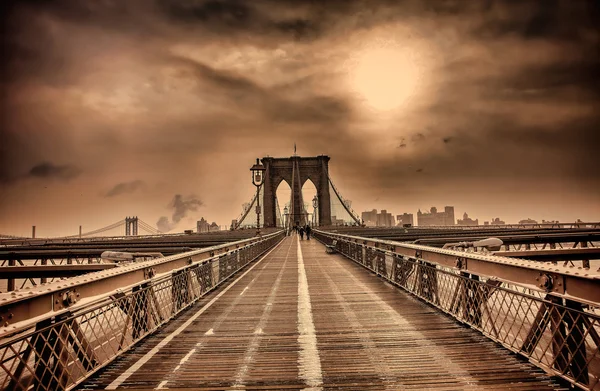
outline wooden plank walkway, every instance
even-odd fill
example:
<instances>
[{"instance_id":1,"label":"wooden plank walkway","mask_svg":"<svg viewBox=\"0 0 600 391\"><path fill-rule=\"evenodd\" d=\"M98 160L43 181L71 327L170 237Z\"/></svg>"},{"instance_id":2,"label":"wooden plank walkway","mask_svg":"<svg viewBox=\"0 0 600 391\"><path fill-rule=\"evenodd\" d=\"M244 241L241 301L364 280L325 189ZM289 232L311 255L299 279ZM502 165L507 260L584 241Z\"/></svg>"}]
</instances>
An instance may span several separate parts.
<instances>
[{"instance_id":1,"label":"wooden plank walkway","mask_svg":"<svg viewBox=\"0 0 600 391\"><path fill-rule=\"evenodd\" d=\"M486 338L382 280L342 256L326 254L323 245L314 240L300 241L296 235L285 239L267 255L238 274L220 290L212 293L154 335L148 338L83 384L79 389L132 389L136 390L175 389L220 390L228 389L295 390L420 390L424 389L449 390L542 390L557 389L558 385L541 371Z\"/></svg>"}]
</instances>

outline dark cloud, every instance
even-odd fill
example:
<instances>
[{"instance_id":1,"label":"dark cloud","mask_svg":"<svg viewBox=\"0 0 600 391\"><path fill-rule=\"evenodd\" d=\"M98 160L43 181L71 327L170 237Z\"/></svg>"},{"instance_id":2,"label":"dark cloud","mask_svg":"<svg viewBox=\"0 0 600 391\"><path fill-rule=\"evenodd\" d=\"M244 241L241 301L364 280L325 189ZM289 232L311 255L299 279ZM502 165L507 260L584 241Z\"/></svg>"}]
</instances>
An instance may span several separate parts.
<instances>
[{"instance_id":1,"label":"dark cloud","mask_svg":"<svg viewBox=\"0 0 600 391\"><path fill-rule=\"evenodd\" d=\"M193 212L198 210L203 204L201 200L195 196L191 195L187 197L178 194L174 196L174 197L170 205L174 210L173 211L172 219L174 223L179 223L189 212Z\"/></svg>"},{"instance_id":2,"label":"dark cloud","mask_svg":"<svg viewBox=\"0 0 600 391\"><path fill-rule=\"evenodd\" d=\"M138 190L144 188L145 184L142 180L135 180L128 182L122 182L117 184L104 194L105 197L112 197L124 194L128 194L133 193Z\"/></svg>"},{"instance_id":3,"label":"dark cloud","mask_svg":"<svg viewBox=\"0 0 600 391\"><path fill-rule=\"evenodd\" d=\"M0 139L0 212L9 221L25 221L19 216L8 216L17 201L34 206L42 203L33 195L26 202L17 196L31 181L19 180L27 177L63 179L63 211L71 207L69 196L82 182L105 190L103 198L93 194L94 203L134 191L144 201L135 206L159 223L161 230L170 230L202 205L197 198L173 197L172 188L184 194L201 193L208 204L207 219L229 221L254 188L241 185L249 162L262 155L287 156L296 141L302 154L331 154L331 171L357 209L372 209L373 192L390 188L377 202L398 202L390 194L411 193L434 197L447 182L467 197L492 184L498 193L512 187L530 195L535 204L548 193L538 184L545 181L561 182L560 194L573 200L573 208L594 208L594 203L580 197L600 192L597 158L600 103L600 34L597 23L600 7L598 1L544 0L503 1L335 0L324 2L289 0L226 1L222 0L136 0L126 1L25 0L2 2L6 24L0 39L6 71L0 77L3 88ZM368 108L352 76L354 57L381 41L396 43L399 51L414 52L423 71L413 96L389 114ZM144 193L138 181L120 182L118 174L125 170L133 177L165 185ZM172 196L172 214L161 217L156 208ZM77 162L77 166L55 164L56 155ZM108 206L98 206L98 211L108 214Z\"/></svg>"},{"instance_id":4,"label":"dark cloud","mask_svg":"<svg viewBox=\"0 0 600 391\"><path fill-rule=\"evenodd\" d=\"M43 162L31 168L28 173L28 176L34 178L41 178L56 179L68 181L78 176L81 172L78 168L72 165L56 165L52 163L48 162Z\"/></svg>"},{"instance_id":5,"label":"dark cloud","mask_svg":"<svg viewBox=\"0 0 600 391\"><path fill-rule=\"evenodd\" d=\"M497 0L490 1L483 14L485 18L484 23L477 24L473 33L484 38L494 38L510 36L517 36L526 39L555 39L571 41L579 41L586 36L586 30L597 29L597 21L600 14L600 7L596 1L543 0L545 1L530 0L515 2Z\"/></svg>"},{"instance_id":6,"label":"dark cloud","mask_svg":"<svg viewBox=\"0 0 600 391\"><path fill-rule=\"evenodd\" d=\"M158 229L163 232L168 232L175 228L179 222L191 212L197 211L204 203L196 196L192 195L185 197L180 194L176 194L169 205L169 207L173 209L171 220L166 216L161 216L157 222Z\"/></svg>"},{"instance_id":7,"label":"dark cloud","mask_svg":"<svg viewBox=\"0 0 600 391\"><path fill-rule=\"evenodd\" d=\"M351 109L347 99L337 96L327 96L316 90L307 98L291 99L283 94L279 87L266 88L246 77L235 73L216 69L200 62L182 58L173 59L193 70L193 76L203 83L199 87L204 93L208 90L214 93L213 98L223 98L225 104L234 105L239 108L249 110L254 110L272 121L306 123L321 123L346 122L351 115Z\"/></svg>"},{"instance_id":8,"label":"dark cloud","mask_svg":"<svg viewBox=\"0 0 600 391\"><path fill-rule=\"evenodd\" d=\"M156 224L159 231L166 233L172 230L175 226L174 224L170 222L169 218L166 216L161 216L157 222Z\"/></svg>"},{"instance_id":9,"label":"dark cloud","mask_svg":"<svg viewBox=\"0 0 600 391\"><path fill-rule=\"evenodd\" d=\"M290 8L313 8L313 5L306 4L259 2L247 2L215 0L201 2L171 1L159 1L159 6L172 21L181 22L208 30L213 34L235 34L239 36L258 35L268 36L273 35L280 38L299 40L308 40L318 38L322 29L318 18L310 18L278 16L273 10L282 6ZM315 15L314 10L310 11L311 16Z\"/></svg>"}]
</instances>

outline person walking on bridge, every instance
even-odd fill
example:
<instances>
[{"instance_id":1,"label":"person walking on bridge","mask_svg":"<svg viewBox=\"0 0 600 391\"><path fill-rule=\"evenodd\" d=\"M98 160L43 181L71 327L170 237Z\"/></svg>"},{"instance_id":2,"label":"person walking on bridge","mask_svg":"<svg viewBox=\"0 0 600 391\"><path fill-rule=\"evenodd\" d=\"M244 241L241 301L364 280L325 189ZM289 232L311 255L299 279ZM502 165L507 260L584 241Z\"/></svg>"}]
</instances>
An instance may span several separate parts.
<instances>
[{"instance_id":1,"label":"person walking on bridge","mask_svg":"<svg viewBox=\"0 0 600 391\"><path fill-rule=\"evenodd\" d=\"M304 227L300 227L299 230L300 239L303 240L304 236Z\"/></svg>"},{"instance_id":2,"label":"person walking on bridge","mask_svg":"<svg viewBox=\"0 0 600 391\"><path fill-rule=\"evenodd\" d=\"M306 236L307 240L310 240L311 231L312 231L311 227L307 224L305 228Z\"/></svg>"}]
</instances>

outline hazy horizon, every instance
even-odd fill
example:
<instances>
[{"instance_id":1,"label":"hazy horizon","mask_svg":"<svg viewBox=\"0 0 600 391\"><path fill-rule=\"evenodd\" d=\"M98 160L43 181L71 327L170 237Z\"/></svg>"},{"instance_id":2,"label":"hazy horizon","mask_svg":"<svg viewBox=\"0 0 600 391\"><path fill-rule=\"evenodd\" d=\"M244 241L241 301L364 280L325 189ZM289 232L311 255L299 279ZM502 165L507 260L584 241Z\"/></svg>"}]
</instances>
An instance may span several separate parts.
<instances>
[{"instance_id":1,"label":"hazy horizon","mask_svg":"<svg viewBox=\"0 0 600 391\"><path fill-rule=\"evenodd\" d=\"M193 228L201 217L228 226L255 193L248 170L258 156L291 157L295 142L300 156L330 155L330 176L356 212L385 209L396 215L437 207L454 206L457 219L465 212L482 223L496 217L511 224L520 220L600 221L600 166L597 155L600 144L600 57L599 2L590 1L417 1L362 0L317 2L260 0L249 2L217 0L54 1L10 0L3 3L4 29L2 37L5 71L2 75L2 123L0 127L0 234L29 236L34 224L40 237L77 234L80 224L86 232L134 215L155 226L160 225L179 231Z\"/></svg>"}]
</instances>

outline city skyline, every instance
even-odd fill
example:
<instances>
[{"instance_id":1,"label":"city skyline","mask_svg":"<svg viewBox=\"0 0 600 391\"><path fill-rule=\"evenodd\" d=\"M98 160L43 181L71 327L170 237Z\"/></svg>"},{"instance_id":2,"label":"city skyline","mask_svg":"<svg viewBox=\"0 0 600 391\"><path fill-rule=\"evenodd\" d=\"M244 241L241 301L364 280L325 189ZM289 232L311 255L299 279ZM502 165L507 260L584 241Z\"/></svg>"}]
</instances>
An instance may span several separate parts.
<instances>
[{"instance_id":1,"label":"city skyline","mask_svg":"<svg viewBox=\"0 0 600 391\"><path fill-rule=\"evenodd\" d=\"M53 2L5 1L3 47L5 70L0 78L3 92L0 144L0 234L29 235L34 224L40 236L76 234L80 225L93 230L132 215L176 231L193 228L200 217L226 223L239 216L239 205L250 200L255 190L247 172L257 157L293 155L295 144L299 156L330 155L330 172L341 192L353 201L353 209L417 210L420 206L449 204L476 217L497 216L508 222L526 218L567 221L600 219L600 168L596 156L600 141L600 88L596 74L600 64L600 36L595 19L600 13L597 1L534 1L512 2L408 1L367 0L311 2L261 0L257 2L160 0L116 2L60 0Z\"/></svg>"}]
</instances>

